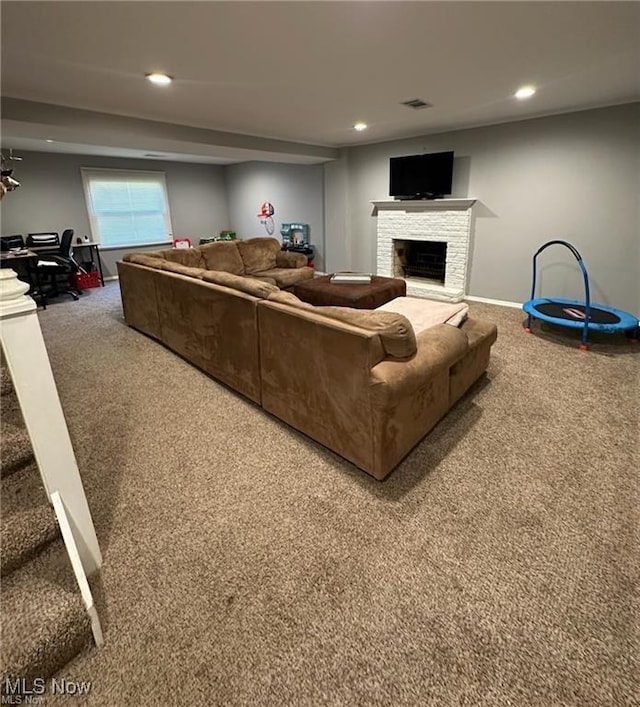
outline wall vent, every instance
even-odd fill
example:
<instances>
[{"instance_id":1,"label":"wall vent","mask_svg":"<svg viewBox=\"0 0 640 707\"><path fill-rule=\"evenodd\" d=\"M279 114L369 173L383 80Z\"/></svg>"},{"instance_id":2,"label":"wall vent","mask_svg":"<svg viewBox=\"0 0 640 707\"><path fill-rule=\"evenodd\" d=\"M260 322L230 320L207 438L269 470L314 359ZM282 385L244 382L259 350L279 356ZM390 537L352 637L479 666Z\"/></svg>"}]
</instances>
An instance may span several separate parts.
<instances>
[{"instance_id":1,"label":"wall vent","mask_svg":"<svg viewBox=\"0 0 640 707\"><path fill-rule=\"evenodd\" d=\"M414 109L420 109L430 107L433 105L421 99L414 99L402 102L401 104Z\"/></svg>"}]
</instances>

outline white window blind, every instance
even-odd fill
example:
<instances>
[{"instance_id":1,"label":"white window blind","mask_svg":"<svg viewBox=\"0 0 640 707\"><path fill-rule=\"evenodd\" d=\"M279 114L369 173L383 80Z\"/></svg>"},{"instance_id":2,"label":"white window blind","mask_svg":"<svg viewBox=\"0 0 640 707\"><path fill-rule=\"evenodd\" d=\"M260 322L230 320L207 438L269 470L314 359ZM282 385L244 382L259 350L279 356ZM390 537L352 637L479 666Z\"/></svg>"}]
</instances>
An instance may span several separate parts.
<instances>
[{"instance_id":1,"label":"white window blind","mask_svg":"<svg viewBox=\"0 0 640 707\"><path fill-rule=\"evenodd\" d=\"M93 239L104 247L124 247L162 243L172 240L172 230L165 179L165 174L161 172L81 168Z\"/></svg>"}]
</instances>

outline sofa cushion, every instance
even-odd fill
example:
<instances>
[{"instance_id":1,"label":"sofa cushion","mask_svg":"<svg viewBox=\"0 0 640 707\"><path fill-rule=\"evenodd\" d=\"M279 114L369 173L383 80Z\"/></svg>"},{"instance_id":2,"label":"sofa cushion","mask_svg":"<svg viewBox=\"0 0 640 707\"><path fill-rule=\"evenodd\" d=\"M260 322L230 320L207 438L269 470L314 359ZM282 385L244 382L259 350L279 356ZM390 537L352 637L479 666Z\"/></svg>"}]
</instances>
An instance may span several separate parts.
<instances>
[{"instance_id":1,"label":"sofa cushion","mask_svg":"<svg viewBox=\"0 0 640 707\"><path fill-rule=\"evenodd\" d=\"M238 241L237 246L244 265L244 270L245 274L257 274L276 267L276 255L281 249L279 242L273 238L255 238L242 241Z\"/></svg>"},{"instance_id":2,"label":"sofa cushion","mask_svg":"<svg viewBox=\"0 0 640 707\"><path fill-rule=\"evenodd\" d=\"M162 266L165 261L164 259L144 254L130 253L123 256L123 261L154 268L157 269L162 269Z\"/></svg>"},{"instance_id":3,"label":"sofa cushion","mask_svg":"<svg viewBox=\"0 0 640 707\"><path fill-rule=\"evenodd\" d=\"M173 249L166 249L160 252L161 256L166 260L170 262L177 263L184 266L196 268L202 268L204 265L201 252L196 248L175 248Z\"/></svg>"},{"instance_id":4,"label":"sofa cushion","mask_svg":"<svg viewBox=\"0 0 640 707\"><path fill-rule=\"evenodd\" d=\"M292 293L279 290L278 292L272 294L268 297L269 301L277 302L282 304L286 304L297 308L306 309L313 309L313 306L304 302Z\"/></svg>"},{"instance_id":5,"label":"sofa cushion","mask_svg":"<svg viewBox=\"0 0 640 707\"><path fill-rule=\"evenodd\" d=\"M301 253L281 251L276 254L276 267L281 268L300 268L306 266L308 261L307 256Z\"/></svg>"},{"instance_id":6,"label":"sofa cushion","mask_svg":"<svg viewBox=\"0 0 640 707\"><path fill-rule=\"evenodd\" d=\"M200 252L203 259L203 267L211 271L221 271L237 275L243 275L245 271L243 261L238 250L237 242L216 241L211 243L200 246L195 249Z\"/></svg>"},{"instance_id":7,"label":"sofa cushion","mask_svg":"<svg viewBox=\"0 0 640 707\"><path fill-rule=\"evenodd\" d=\"M204 270L201 278L202 280L233 289L235 289L258 298L266 298L270 295L279 292L277 286L252 278L245 277L222 271L214 271Z\"/></svg>"},{"instance_id":8,"label":"sofa cushion","mask_svg":"<svg viewBox=\"0 0 640 707\"><path fill-rule=\"evenodd\" d=\"M161 269L196 278L201 278L202 274L206 272L203 268L191 267L167 260L161 260Z\"/></svg>"},{"instance_id":9,"label":"sofa cushion","mask_svg":"<svg viewBox=\"0 0 640 707\"><path fill-rule=\"evenodd\" d=\"M269 284L277 286L276 280L272 278L267 276L245 275L244 277L248 278L249 279L254 279L258 281L269 283Z\"/></svg>"},{"instance_id":10,"label":"sofa cushion","mask_svg":"<svg viewBox=\"0 0 640 707\"><path fill-rule=\"evenodd\" d=\"M268 277L274 280L279 287L284 288L288 288L301 281L313 278L314 274L313 269L304 267L302 268L273 268L269 270L255 272L253 275L260 277Z\"/></svg>"},{"instance_id":11,"label":"sofa cushion","mask_svg":"<svg viewBox=\"0 0 640 707\"><path fill-rule=\"evenodd\" d=\"M417 345L414 331L408 319L404 315L388 312L380 312L373 310L361 310L345 307L319 307L302 302L294 294L280 291L267 296L268 300L311 311L317 315L341 321L347 324L376 332L379 336L385 352L388 356L405 359L414 355L417 350Z\"/></svg>"}]
</instances>

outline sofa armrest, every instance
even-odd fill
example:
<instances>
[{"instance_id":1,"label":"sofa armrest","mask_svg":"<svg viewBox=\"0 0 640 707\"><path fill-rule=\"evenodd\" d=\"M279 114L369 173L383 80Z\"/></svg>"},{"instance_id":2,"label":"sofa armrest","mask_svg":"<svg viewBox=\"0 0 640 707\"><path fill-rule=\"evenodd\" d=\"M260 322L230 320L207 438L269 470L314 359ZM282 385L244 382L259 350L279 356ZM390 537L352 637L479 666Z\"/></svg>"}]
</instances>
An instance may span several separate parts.
<instances>
[{"instance_id":1,"label":"sofa armrest","mask_svg":"<svg viewBox=\"0 0 640 707\"><path fill-rule=\"evenodd\" d=\"M459 329L447 324L439 324L422 332L416 337L417 347L416 354L406 361L385 360L373 367L371 371L371 391L373 404L377 407L387 407L415 394L424 385L427 380L440 370L449 368L468 351L468 337Z\"/></svg>"},{"instance_id":2,"label":"sofa armrest","mask_svg":"<svg viewBox=\"0 0 640 707\"><path fill-rule=\"evenodd\" d=\"M297 268L304 267L307 263L307 258L304 254L285 251L279 251L276 255L276 266L282 268Z\"/></svg>"}]
</instances>

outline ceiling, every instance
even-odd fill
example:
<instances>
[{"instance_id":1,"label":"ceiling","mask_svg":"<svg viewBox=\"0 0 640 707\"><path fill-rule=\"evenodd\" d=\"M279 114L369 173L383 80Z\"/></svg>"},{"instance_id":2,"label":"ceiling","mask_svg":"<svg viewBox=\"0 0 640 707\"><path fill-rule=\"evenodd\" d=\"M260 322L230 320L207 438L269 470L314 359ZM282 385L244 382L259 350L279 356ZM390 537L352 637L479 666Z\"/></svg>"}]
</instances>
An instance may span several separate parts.
<instances>
[{"instance_id":1,"label":"ceiling","mask_svg":"<svg viewBox=\"0 0 640 707\"><path fill-rule=\"evenodd\" d=\"M337 148L629 102L640 99L640 2L22 2L2 1L2 96L24 100L3 102L3 147L130 156L159 155L164 158L225 163L258 159L318 163L335 157ZM155 87L143 78L150 71L163 71L176 78L169 87ZM535 84L538 93L526 102L514 99L513 92L523 84ZM415 111L400 104L419 97L433 106ZM32 102L95 112L55 111ZM370 125L364 133L353 130L356 120ZM168 137L169 126L183 126Z\"/></svg>"}]
</instances>

